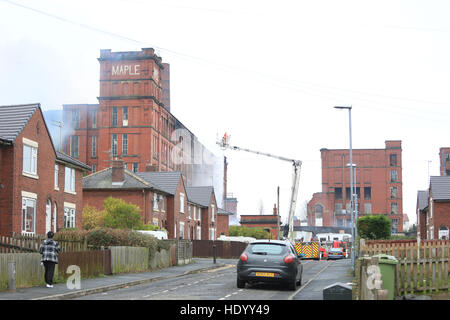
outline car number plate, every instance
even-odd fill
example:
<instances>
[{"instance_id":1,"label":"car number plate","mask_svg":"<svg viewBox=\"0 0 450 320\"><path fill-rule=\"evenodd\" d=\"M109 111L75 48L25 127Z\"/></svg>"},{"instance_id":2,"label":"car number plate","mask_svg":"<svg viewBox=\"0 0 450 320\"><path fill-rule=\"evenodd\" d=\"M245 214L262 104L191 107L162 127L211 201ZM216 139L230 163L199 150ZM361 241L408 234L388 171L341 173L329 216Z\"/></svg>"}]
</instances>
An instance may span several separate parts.
<instances>
[{"instance_id":1,"label":"car number plate","mask_svg":"<svg viewBox=\"0 0 450 320\"><path fill-rule=\"evenodd\" d=\"M256 276L267 277L274 277L275 275L274 273L260 272L256 272Z\"/></svg>"}]
</instances>

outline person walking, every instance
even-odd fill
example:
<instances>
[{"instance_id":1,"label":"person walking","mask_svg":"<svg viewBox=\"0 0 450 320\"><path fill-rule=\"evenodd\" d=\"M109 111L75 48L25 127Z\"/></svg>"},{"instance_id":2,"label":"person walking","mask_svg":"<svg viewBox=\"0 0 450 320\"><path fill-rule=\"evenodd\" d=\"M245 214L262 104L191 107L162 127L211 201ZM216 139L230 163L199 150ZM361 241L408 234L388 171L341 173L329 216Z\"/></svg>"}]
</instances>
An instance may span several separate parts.
<instances>
[{"instance_id":1,"label":"person walking","mask_svg":"<svg viewBox=\"0 0 450 320\"><path fill-rule=\"evenodd\" d=\"M47 234L48 239L44 240L40 248L40 252L42 255L41 263L43 263L45 270L45 280L47 288L53 288L53 279L55 266L58 262L58 255L60 251L59 245L57 241L53 240L54 234L51 230Z\"/></svg>"}]
</instances>

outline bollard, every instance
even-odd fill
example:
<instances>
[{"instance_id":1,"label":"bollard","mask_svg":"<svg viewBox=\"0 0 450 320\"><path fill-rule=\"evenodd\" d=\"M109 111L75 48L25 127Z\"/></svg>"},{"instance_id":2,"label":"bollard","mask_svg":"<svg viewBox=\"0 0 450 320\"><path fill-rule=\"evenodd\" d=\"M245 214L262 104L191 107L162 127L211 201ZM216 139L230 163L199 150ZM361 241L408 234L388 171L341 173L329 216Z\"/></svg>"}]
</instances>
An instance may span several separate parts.
<instances>
[{"instance_id":1,"label":"bollard","mask_svg":"<svg viewBox=\"0 0 450 320\"><path fill-rule=\"evenodd\" d=\"M8 264L8 290L11 291L15 291L16 289L16 263L13 261L9 261Z\"/></svg>"},{"instance_id":2,"label":"bollard","mask_svg":"<svg viewBox=\"0 0 450 320\"><path fill-rule=\"evenodd\" d=\"M213 245L213 261L215 265L216 263L216 245Z\"/></svg>"}]
</instances>

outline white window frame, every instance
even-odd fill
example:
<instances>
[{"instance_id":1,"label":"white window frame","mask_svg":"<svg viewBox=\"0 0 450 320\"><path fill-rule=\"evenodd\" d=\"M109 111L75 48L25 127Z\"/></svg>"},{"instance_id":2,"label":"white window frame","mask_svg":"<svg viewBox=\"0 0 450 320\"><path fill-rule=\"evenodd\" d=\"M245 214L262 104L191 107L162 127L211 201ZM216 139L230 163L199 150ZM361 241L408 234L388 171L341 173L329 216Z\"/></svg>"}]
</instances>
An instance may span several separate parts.
<instances>
[{"instance_id":1,"label":"white window frame","mask_svg":"<svg viewBox=\"0 0 450 320\"><path fill-rule=\"evenodd\" d=\"M185 235L184 224L185 226L184 222L180 222L179 225L179 234L181 239L185 239Z\"/></svg>"},{"instance_id":2,"label":"white window frame","mask_svg":"<svg viewBox=\"0 0 450 320\"><path fill-rule=\"evenodd\" d=\"M159 194L155 193L153 195L153 210L155 211L159 211L158 200L158 195Z\"/></svg>"},{"instance_id":3,"label":"white window frame","mask_svg":"<svg viewBox=\"0 0 450 320\"><path fill-rule=\"evenodd\" d=\"M76 194L76 184L75 180L76 176L76 173L74 168L68 167L66 165L65 170L65 181L64 192L69 193Z\"/></svg>"},{"instance_id":4,"label":"white window frame","mask_svg":"<svg viewBox=\"0 0 450 320\"><path fill-rule=\"evenodd\" d=\"M37 173L38 150L38 143L34 141L30 140L26 138L23 138L22 143L23 141L23 166L22 171L23 175L34 178L38 178Z\"/></svg>"},{"instance_id":5,"label":"white window frame","mask_svg":"<svg viewBox=\"0 0 450 320\"><path fill-rule=\"evenodd\" d=\"M185 195L182 193L180 193L180 208L179 212L181 213L185 213Z\"/></svg>"},{"instance_id":6,"label":"white window frame","mask_svg":"<svg viewBox=\"0 0 450 320\"><path fill-rule=\"evenodd\" d=\"M64 228L75 228L76 226L76 205L72 203L64 202Z\"/></svg>"},{"instance_id":7,"label":"white window frame","mask_svg":"<svg viewBox=\"0 0 450 320\"><path fill-rule=\"evenodd\" d=\"M54 188L55 190L59 190L59 185L58 187L59 181L59 165L57 164L55 164L54 181Z\"/></svg>"},{"instance_id":8,"label":"white window frame","mask_svg":"<svg viewBox=\"0 0 450 320\"><path fill-rule=\"evenodd\" d=\"M214 222L215 222L215 206L213 203L211 206L211 221Z\"/></svg>"},{"instance_id":9,"label":"white window frame","mask_svg":"<svg viewBox=\"0 0 450 320\"><path fill-rule=\"evenodd\" d=\"M33 193L27 192L22 191L22 205L21 228L21 233L25 235L31 235L35 234L36 227L36 223L37 195ZM31 220L31 225L29 229L25 222L25 217L27 214L27 208L32 208L33 210Z\"/></svg>"},{"instance_id":10,"label":"white window frame","mask_svg":"<svg viewBox=\"0 0 450 320\"><path fill-rule=\"evenodd\" d=\"M188 206L188 218L191 219L191 205L190 204L186 205Z\"/></svg>"}]
</instances>

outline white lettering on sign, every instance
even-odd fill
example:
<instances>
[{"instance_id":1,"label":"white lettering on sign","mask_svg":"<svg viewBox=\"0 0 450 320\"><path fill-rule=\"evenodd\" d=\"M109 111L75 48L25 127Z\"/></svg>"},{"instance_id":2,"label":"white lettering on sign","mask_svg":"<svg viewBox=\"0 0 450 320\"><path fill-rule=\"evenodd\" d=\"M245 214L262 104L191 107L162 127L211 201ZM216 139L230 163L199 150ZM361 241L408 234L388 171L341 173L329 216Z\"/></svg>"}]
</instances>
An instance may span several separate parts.
<instances>
[{"instance_id":1,"label":"white lettering on sign","mask_svg":"<svg viewBox=\"0 0 450 320\"><path fill-rule=\"evenodd\" d=\"M140 69L139 71L140 65L118 65L114 66L113 64L112 69L112 74L113 76L118 75L140 75Z\"/></svg>"}]
</instances>

